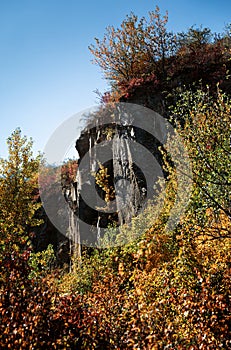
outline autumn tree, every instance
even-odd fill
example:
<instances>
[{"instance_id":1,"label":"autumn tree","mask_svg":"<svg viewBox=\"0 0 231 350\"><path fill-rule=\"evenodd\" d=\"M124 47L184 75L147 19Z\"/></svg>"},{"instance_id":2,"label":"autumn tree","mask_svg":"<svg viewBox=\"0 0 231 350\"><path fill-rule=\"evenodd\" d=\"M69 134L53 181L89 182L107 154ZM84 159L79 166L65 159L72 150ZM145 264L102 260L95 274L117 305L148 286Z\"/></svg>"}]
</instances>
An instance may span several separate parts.
<instances>
[{"instance_id":1,"label":"autumn tree","mask_svg":"<svg viewBox=\"0 0 231 350\"><path fill-rule=\"evenodd\" d=\"M36 226L40 222L34 217L35 211L39 208L40 204L36 203L33 192L37 187L37 176L39 164L41 158L40 155L33 157L32 147L33 143L31 139L28 140L26 136L22 136L21 131L18 127L7 140L8 150L8 159L0 159L0 230L2 239L7 236L13 242L18 236L26 236L30 227Z\"/></svg>"},{"instance_id":2,"label":"autumn tree","mask_svg":"<svg viewBox=\"0 0 231 350\"><path fill-rule=\"evenodd\" d=\"M108 27L102 41L95 37L95 44L88 47L95 58L93 62L97 64L104 72L105 78L109 80L113 88L119 82L126 82L133 78L139 78L154 72L161 75L165 75L165 59L174 53L175 47L174 37L172 33L168 32L166 27L168 20L168 14L161 16L159 6L153 11L149 12L149 18L142 17L140 19L132 13L123 21L120 27L116 29L112 26ZM157 63L161 60L161 66Z\"/></svg>"}]
</instances>

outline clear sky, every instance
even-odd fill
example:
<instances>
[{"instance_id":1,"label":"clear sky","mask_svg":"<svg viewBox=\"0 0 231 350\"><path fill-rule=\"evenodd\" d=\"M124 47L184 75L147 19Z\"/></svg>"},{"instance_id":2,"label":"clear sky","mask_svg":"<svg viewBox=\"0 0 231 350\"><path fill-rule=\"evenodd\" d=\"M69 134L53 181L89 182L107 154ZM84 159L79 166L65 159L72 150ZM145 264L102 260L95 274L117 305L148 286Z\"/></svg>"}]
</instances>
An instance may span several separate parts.
<instances>
[{"instance_id":1,"label":"clear sky","mask_svg":"<svg viewBox=\"0 0 231 350\"><path fill-rule=\"evenodd\" d=\"M0 0L0 157L6 157L6 139L16 127L21 127L23 133L33 138L35 151L42 150L49 137L55 129L59 125L67 118L97 103L97 97L94 92L97 88L102 92L107 90L107 86L98 67L94 66L91 62L92 57L88 49L89 45L94 42L94 37L102 38L107 25L119 26L122 21L131 11L140 16L147 15L148 11L153 10L157 4L163 14L167 9L169 13L169 22L168 27L175 32L185 30L192 25L210 27L213 31L221 32L226 24L231 22L231 0L160 0L156 2L152 0L84 0Z\"/></svg>"}]
</instances>

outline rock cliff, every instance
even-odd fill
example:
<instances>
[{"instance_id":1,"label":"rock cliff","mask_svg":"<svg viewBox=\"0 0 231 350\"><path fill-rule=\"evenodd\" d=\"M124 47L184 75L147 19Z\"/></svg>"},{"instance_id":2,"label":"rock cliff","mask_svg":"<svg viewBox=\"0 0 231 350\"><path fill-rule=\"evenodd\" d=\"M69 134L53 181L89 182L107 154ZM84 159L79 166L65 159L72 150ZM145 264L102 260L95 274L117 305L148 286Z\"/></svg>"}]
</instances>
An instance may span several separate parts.
<instances>
[{"instance_id":1,"label":"rock cliff","mask_svg":"<svg viewBox=\"0 0 231 350\"><path fill-rule=\"evenodd\" d=\"M98 245L105 228L112 224L118 226L131 221L132 217L136 216L143 207L146 201L154 196L154 186L159 176L163 176L161 155L159 148L166 137L166 128L154 112L150 114L149 110L137 105L129 104L120 104L117 109L109 112L110 118L104 116L100 120L99 111L81 133L76 142L76 149L79 155L77 176L75 181L69 187L65 189L64 194L70 205L71 226L72 238L76 243L85 243L89 245ZM147 153L151 156L151 160L145 159ZM75 217L73 222L73 212Z\"/></svg>"}]
</instances>

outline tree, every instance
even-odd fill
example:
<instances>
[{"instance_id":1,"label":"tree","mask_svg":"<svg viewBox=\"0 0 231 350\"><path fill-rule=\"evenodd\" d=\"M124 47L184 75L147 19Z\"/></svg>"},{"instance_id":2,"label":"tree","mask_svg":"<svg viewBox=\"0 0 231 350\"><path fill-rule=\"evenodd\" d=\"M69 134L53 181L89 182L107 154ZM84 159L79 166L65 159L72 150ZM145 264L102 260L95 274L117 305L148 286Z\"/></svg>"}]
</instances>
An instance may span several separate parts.
<instances>
[{"instance_id":1,"label":"tree","mask_svg":"<svg viewBox=\"0 0 231 350\"><path fill-rule=\"evenodd\" d=\"M183 139L189 155L192 165L194 189L192 195L191 203L188 210L187 215L184 219L184 224L191 233L202 234L213 239L217 239L227 237L231 238L231 199L230 195L231 177L230 168L231 170L231 143L230 145L231 135L230 129L231 121L231 100L218 89L216 98L210 96L209 91L203 91L199 89L195 92L189 90L180 92L178 96L178 100L175 106L171 108L172 120L177 125L179 133Z\"/></svg>"},{"instance_id":2,"label":"tree","mask_svg":"<svg viewBox=\"0 0 231 350\"><path fill-rule=\"evenodd\" d=\"M33 192L37 187L37 178L39 165L41 157L40 155L33 157L32 149L33 143L31 139L29 140L24 136L21 135L21 131L18 127L7 140L8 150L9 154L7 159L0 159L0 230L2 239L8 237L13 242L18 240L20 236L24 237L28 234L29 228L37 225L41 222L35 218L34 215L40 204L36 203Z\"/></svg>"},{"instance_id":3,"label":"tree","mask_svg":"<svg viewBox=\"0 0 231 350\"><path fill-rule=\"evenodd\" d=\"M180 48L185 47L190 51L191 51L195 52L196 50L201 49L206 45L210 43L211 43L212 35L211 31L208 27L202 28L203 27L196 28L192 25L188 30L187 32L182 32L178 34L178 36L177 41Z\"/></svg>"},{"instance_id":4,"label":"tree","mask_svg":"<svg viewBox=\"0 0 231 350\"><path fill-rule=\"evenodd\" d=\"M116 29L112 26L108 27L102 40L95 38L96 45L92 45L88 48L95 57L94 62L103 70L106 79L109 79L111 85L115 87L118 82L127 82L133 78L140 78L153 72L161 75L165 75L165 58L173 54L174 50L174 38L173 34L167 31L166 25L168 21L168 14L161 17L160 10L157 6L155 11L149 12L149 20L143 17L140 19L132 13L122 22L121 27ZM160 59L161 65L157 64Z\"/></svg>"}]
</instances>

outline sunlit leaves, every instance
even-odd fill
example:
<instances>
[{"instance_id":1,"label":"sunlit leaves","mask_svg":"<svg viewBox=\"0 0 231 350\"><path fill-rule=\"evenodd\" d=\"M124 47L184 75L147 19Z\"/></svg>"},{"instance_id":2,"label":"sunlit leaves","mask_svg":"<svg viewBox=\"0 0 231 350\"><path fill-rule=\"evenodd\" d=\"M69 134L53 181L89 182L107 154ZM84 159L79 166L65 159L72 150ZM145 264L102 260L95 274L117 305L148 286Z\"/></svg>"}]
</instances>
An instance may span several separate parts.
<instances>
[{"instance_id":1,"label":"sunlit leaves","mask_svg":"<svg viewBox=\"0 0 231 350\"><path fill-rule=\"evenodd\" d=\"M123 21L120 27L116 29L112 26L108 27L103 40L95 39L95 44L88 47L95 58L94 62L100 66L104 73L106 78L110 80L112 87L119 83L126 82L134 78L141 78L155 72L156 70L160 71L163 76L165 72L165 58L170 56L174 51L174 39L172 33L167 31L166 26L168 19L168 15L161 16L159 8L157 6L155 11L150 11L148 20L144 17L138 19L138 17L132 13ZM158 60L162 59L162 66L157 65Z\"/></svg>"},{"instance_id":2,"label":"sunlit leaves","mask_svg":"<svg viewBox=\"0 0 231 350\"><path fill-rule=\"evenodd\" d=\"M194 188L189 215L189 221L194 222L194 231L205 231L207 235L216 238L220 237L231 236L230 228L231 222L230 199L230 188L231 184L230 180L231 158L230 131L231 119L230 115L231 103L229 98L218 90L216 97L209 96L209 91L205 92L198 90L195 92L189 90L179 94L177 103L171 110L173 118L173 122L178 125L178 131L181 135L187 148L193 169L193 176Z\"/></svg>"},{"instance_id":3,"label":"sunlit leaves","mask_svg":"<svg viewBox=\"0 0 231 350\"><path fill-rule=\"evenodd\" d=\"M40 222L34 218L35 211L41 206L36 201L33 192L37 187L38 165L39 167L40 156L34 157L32 151L32 140L27 140L27 138L22 136L20 129L16 129L8 139L7 141L8 149L8 159L0 159L0 170L1 174L0 179L0 192L1 204L0 208L0 228L3 233L8 228L12 235L14 231L25 232L29 226L34 226ZM5 225L1 225L2 221Z\"/></svg>"}]
</instances>

